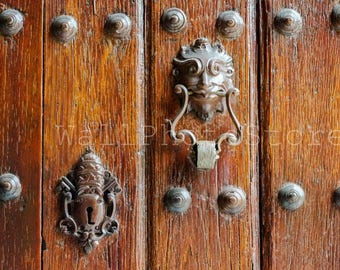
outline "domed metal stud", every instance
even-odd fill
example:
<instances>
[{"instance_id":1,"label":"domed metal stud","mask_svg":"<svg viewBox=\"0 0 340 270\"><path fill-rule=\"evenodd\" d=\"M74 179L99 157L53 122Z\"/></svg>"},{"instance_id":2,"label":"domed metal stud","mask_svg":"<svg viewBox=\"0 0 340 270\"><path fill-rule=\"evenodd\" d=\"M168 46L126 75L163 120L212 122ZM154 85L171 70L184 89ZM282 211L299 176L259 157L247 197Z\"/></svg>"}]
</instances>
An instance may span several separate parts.
<instances>
[{"instance_id":1,"label":"domed metal stud","mask_svg":"<svg viewBox=\"0 0 340 270\"><path fill-rule=\"evenodd\" d=\"M187 189L183 188L173 188L166 192L166 193L164 197L164 202L165 206L170 212L177 213L182 213L186 212L189 208L191 204L191 196Z\"/></svg>"},{"instance_id":2,"label":"domed metal stud","mask_svg":"<svg viewBox=\"0 0 340 270\"><path fill-rule=\"evenodd\" d=\"M187 25L187 19L185 14L181 9L175 8L169 8L163 12L161 19L161 24L164 30L171 33L177 33L182 31Z\"/></svg>"},{"instance_id":3,"label":"domed metal stud","mask_svg":"<svg viewBox=\"0 0 340 270\"><path fill-rule=\"evenodd\" d=\"M300 14L296 11L292 9L284 8L283 7L276 15L274 19L274 24L276 31L283 35L290 36L292 36L298 34L302 29L302 19Z\"/></svg>"},{"instance_id":4,"label":"domed metal stud","mask_svg":"<svg viewBox=\"0 0 340 270\"><path fill-rule=\"evenodd\" d=\"M235 215L240 213L245 209L246 205L246 196L245 192L241 189L237 187L231 186L226 186L218 196L217 201L220 212L224 214Z\"/></svg>"},{"instance_id":5,"label":"domed metal stud","mask_svg":"<svg viewBox=\"0 0 340 270\"><path fill-rule=\"evenodd\" d=\"M224 37L228 39L235 39L239 37L243 32L244 28L244 22L242 18L238 12L229 10L231 11L226 11L221 13L218 17L216 23L216 28L219 34Z\"/></svg>"},{"instance_id":6,"label":"domed metal stud","mask_svg":"<svg viewBox=\"0 0 340 270\"><path fill-rule=\"evenodd\" d=\"M20 181L18 177L10 173L5 173L0 176L0 200L4 201L8 201L9 200L14 199L20 196L22 189Z\"/></svg>"},{"instance_id":7,"label":"domed metal stud","mask_svg":"<svg viewBox=\"0 0 340 270\"><path fill-rule=\"evenodd\" d=\"M294 183L286 183L286 184L282 186L278 193L278 199L281 206L282 207L287 210L293 211L301 207L303 204L305 200L305 193L303 189L298 185Z\"/></svg>"},{"instance_id":8,"label":"domed metal stud","mask_svg":"<svg viewBox=\"0 0 340 270\"><path fill-rule=\"evenodd\" d=\"M330 20L331 18L331 23L332 27L335 31L340 32L340 4L336 4L332 10Z\"/></svg>"},{"instance_id":9,"label":"domed metal stud","mask_svg":"<svg viewBox=\"0 0 340 270\"><path fill-rule=\"evenodd\" d=\"M109 14L106 19L104 26L104 31L106 35L113 38L124 39L129 37L131 30L131 21L129 17L125 14L121 13L117 13L113 14Z\"/></svg>"},{"instance_id":10,"label":"domed metal stud","mask_svg":"<svg viewBox=\"0 0 340 270\"><path fill-rule=\"evenodd\" d=\"M339 208L340 206L340 187L339 187L334 191L333 198L335 203Z\"/></svg>"},{"instance_id":11,"label":"domed metal stud","mask_svg":"<svg viewBox=\"0 0 340 270\"><path fill-rule=\"evenodd\" d=\"M59 42L62 43L67 43L73 40L75 37L78 31L78 24L74 17L67 15L62 15L53 19L52 23L50 28L52 36Z\"/></svg>"},{"instance_id":12,"label":"domed metal stud","mask_svg":"<svg viewBox=\"0 0 340 270\"><path fill-rule=\"evenodd\" d=\"M0 31L1 35L6 36L13 36L20 32L23 28L24 21L24 17L22 13L14 9L6 9L0 13Z\"/></svg>"}]
</instances>

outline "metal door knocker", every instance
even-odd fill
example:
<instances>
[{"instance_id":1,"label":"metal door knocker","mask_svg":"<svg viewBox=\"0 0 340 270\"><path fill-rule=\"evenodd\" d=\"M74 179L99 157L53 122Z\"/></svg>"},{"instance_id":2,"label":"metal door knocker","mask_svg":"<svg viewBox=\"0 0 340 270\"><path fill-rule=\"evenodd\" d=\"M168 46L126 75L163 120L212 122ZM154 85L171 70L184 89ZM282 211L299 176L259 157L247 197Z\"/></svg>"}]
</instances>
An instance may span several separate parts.
<instances>
[{"instance_id":1,"label":"metal door knocker","mask_svg":"<svg viewBox=\"0 0 340 270\"><path fill-rule=\"evenodd\" d=\"M59 227L62 232L68 235L72 235L78 239L86 254L88 254L98 245L98 241L107 235L111 235L117 231L119 224L115 217L116 209L116 195L122 190L116 177L110 172L104 169L101 159L91 150L87 150L87 152L83 155L70 173L62 178L58 187L62 193L64 218L59 223Z\"/></svg>"},{"instance_id":2,"label":"metal door knocker","mask_svg":"<svg viewBox=\"0 0 340 270\"><path fill-rule=\"evenodd\" d=\"M170 124L170 137L177 142L184 142L186 135L191 139L191 151L190 158L198 169L213 169L221 151L221 145L224 140L230 145L235 146L241 143L242 139L242 127L236 117L231 107L230 100L231 96L235 96L239 95L239 90L234 87L232 78L234 73L232 58L226 52L221 44L211 44L207 38L199 38L190 46L183 46L178 54L173 60L173 74L176 84L174 88L176 94L180 96L182 103L182 108L173 121L167 120ZM236 128L236 132L227 132L222 134L214 141L197 141L196 137L192 131L185 129L176 131L176 126L185 113L193 112L204 122L211 120L216 113L223 113L227 110Z\"/></svg>"}]
</instances>

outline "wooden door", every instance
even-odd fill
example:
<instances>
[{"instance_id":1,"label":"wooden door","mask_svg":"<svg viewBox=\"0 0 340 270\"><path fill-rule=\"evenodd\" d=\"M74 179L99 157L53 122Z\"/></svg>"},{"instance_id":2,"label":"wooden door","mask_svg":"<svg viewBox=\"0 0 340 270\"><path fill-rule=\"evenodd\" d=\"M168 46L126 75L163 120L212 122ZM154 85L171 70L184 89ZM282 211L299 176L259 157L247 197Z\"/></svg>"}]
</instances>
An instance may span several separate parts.
<instances>
[{"instance_id":1,"label":"wooden door","mask_svg":"<svg viewBox=\"0 0 340 270\"><path fill-rule=\"evenodd\" d=\"M261 6L261 86L260 90L261 110L261 137L262 141L261 162L262 209L263 269L338 269L340 239L336 225L339 223L340 213L333 201L333 193L340 183L339 136L340 102L339 98L340 88L340 36L330 26L330 13L338 1L262 1ZM282 35L273 29L274 16L283 8L292 8L300 14L302 19L301 31L291 37ZM303 206L293 212L282 209L278 204L277 193L287 181L300 185L304 190L306 198Z\"/></svg>"},{"instance_id":2,"label":"wooden door","mask_svg":"<svg viewBox=\"0 0 340 270\"><path fill-rule=\"evenodd\" d=\"M0 269L118 269L123 270L164 269L338 269L340 239L335 228L339 220L339 210L334 202L333 191L340 185L339 144L339 93L340 35L330 26L330 12L339 1L191 1L170 0L160 1L51 1L11 0L1 5L1 10L14 9L24 15L24 28L14 36L0 37L0 77L1 81L0 108L0 174L11 173L19 177L22 187L21 196L0 204ZM240 145L233 147L224 143L214 169L205 171L197 170L189 159L190 145L176 143L169 137L169 124L165 119L174 119L182 104L174 91L173 60L182 46L193 44L196 39L204 37L214 43L219 41L233 60L233 85L240 90L240 95L232 98L232 107L243 128L243 139ZM119 233L103 238L90 254L85 254L76 239L61 232L57 224L63 216L62 204L57 187L89 147L100 157L105 168L117 175L122 191L117 197L116 217L120 224ZM194 132L201 140L213 140L225 131L236 130L227 112L205 123L197 119L193 113L184 115L179 125ZM218 197L227 185L241 188L246 196L246 208L236 215L222 214L218 204ZM291 36L282 35L274 25L275 16L283 8L293 8L302 18L302 29ZM244 21L244 28L236 38L226 38L217 30L216 21L221 13L230 10L237 12ZM286 183L297 183L305 192L305 203L293 212L282 208L277 195ZM70 15L78 22L78 31L73 40L63 43L54 38L51 23L60 15ZM189 209L181 214L168 211L163 196L173 188L183 188L190 192L191 202ZM103 29L108 15L115 13L124 13L131 19L131 31L122 38L114 38ZM161 22L162 14L171 7L181 8L187 19L187 25L177 33L166 31Z\"/></svg>"}]
</instances>

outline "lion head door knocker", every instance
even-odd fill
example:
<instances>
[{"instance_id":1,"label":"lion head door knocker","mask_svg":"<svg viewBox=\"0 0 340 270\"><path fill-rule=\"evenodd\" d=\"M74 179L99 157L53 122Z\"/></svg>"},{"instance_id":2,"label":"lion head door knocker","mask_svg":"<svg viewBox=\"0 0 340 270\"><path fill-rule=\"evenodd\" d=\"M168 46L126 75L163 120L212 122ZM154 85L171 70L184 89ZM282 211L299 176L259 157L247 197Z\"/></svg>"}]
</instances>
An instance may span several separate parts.
<instances>
[{"instance_id":1,"label":"lion head door knocker","mask_svg":"<svg viewBox=\"0 0 340 270\"><path fill-rule=\"evenodd\" d=\"M192 161L198 169L213 169L221 151L221 143L225 140L229 145L236 146L242 141L242 127L236 117L231 107L230 101L230 97L239 95L239 90L233 86L233 76L234 72L232 58L225 51L221 44L211 44L207 38L199 38L190 46L183 46L178 54L173 60L173 74L176 84L174 88L176 94L180 96L182 103L182 108L173 121L168 120L170 124L170 137L177 142L183 142L187 135L191 140L191 152L190 157ZM236 133L229 132L223 133L214 141L197 141L196 137L192 131L185 129L176 131L176 126L184 114L192 112L204 122L210 121L216 113L223 113L227 110L236 128Z\"/></svg>"},{"instance_id":2,"label":"lion head door knocker","mask_svg":"<svg viewBox=\"0 0 340 270\"><path fill-rule=\"evenodd\" d=\"M62 178L59 185L59 190L61 191L63 200L63 211L64 217L59 223L59 227L63 233L76 237L86 253L90 253L98 244L99 240L108 235L111 235L117 231L119 224L115 217L116 207L116 195L122 190L115 176L109 171L104 169L101 159L91 150L87 150L87 152L83 155L70 173Z\"/></svg>"}]
</instances>

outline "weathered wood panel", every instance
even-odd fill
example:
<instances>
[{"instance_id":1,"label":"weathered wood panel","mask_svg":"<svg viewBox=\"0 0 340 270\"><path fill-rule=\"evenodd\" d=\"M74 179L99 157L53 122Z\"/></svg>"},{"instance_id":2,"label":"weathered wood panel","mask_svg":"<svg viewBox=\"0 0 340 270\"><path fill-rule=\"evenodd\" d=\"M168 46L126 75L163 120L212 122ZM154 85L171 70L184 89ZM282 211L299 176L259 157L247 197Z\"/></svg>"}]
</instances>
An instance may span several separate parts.
<instances>
[{"instance_id":1,"label":"weathered wood panel","mask_svg":"<svg viewBox=\"0 0 340 270\"><path fill-rule=\"evenodd\" d=\"M258 184L256 166L256 107L256 80L255 65L256 55L255 42L256 34L254 13L256 5L251 1L179 1L151 1L147 3L146 27L148 36L147 43L147 59L149 79L147 87L147 123L149 127L146 134L148 138L147 155L148 237L149 254L148 259L148 269L259 269L259 257L258 240L259 236L258 221L259 214L258 201ZM173 119L180 108L179 101L173 90L173 79L171 75L172 60L182 45L192 44L197 37L206 37L214 42L219 38L234 60L235 72L235 86L240 89L240 97L233 101L233 106L241 123L245 125L245 134L243 143L237 147L227 147L223 144L223 151L215 169L207 172L197 171L188 160L188 145L173 145L166 131L168 127L164 119ZM224 185L234 185L244 189L247 195L247 206L246 211L235 217L219 215L217 204L217 197ZM230 9L239 11L246 24L245 30L241 37L231 42L217 36L215 30L216 19L219 13ZM220 134L234 128L226 114L217 116L210 124L204 124L188 115L181 122L181 126L194 131L200 139L213 140ZM173 215L165 209L162 202L165 192L174 186L187 188L192 194L192 206L184 215ZM167 33L161 28L160 18L164 10L171 7L178 7L186 13L188 20L188 26L183 32L176 34Z\"/></svg>"},{"instance_id":2,"label":"weathered wood panel","mask_svg":"<svg viewBox=\"0 0 340 270\"><path fill-rule=\"evenodd\" d=\"M263 269L338 269L340 254L340 236L338 230L340 219L340 212L332 202L333 191L340 183L340 147L339 134L340 126L339 117L340 101L339 97L340 89L340 36L330 29L329 16L335 1L261 1L261 33L262 37L261 66L263 73L261 98L262 159L262 170L263 240ZM273 30L273 20L276 13L283 7L293 8L299 12L303 19L302 32L296 37L284 37ZM307 194L304 206L294 212L283 210L277 202L277 192L285 182L294 182L300 184Z\"/></svg>"},{"instance_id":3,"label":"weathered wood panel","mask_svg":"<svg viewBox=\"0 0 340 270\"><path fill-rule=\"evenodd\" d=\"M42 138L41 133L42 119L41 115L42 85L42 1L30 0L25 1L14 0L1 3L1 9L12 8L19 10L25 15L24 29L12 38L0 37L0 77L1 81L0 108L0 173L11 172L20 178L23 190L19 199L0 204L0 264L2 269L40 269L41 253L41 218L41 152Z\"/></svg>"},{"instance_id":4,"label":"weathered wood panel","mask_svg":"<svg viewBox=\"0 0 340 270\"><path fill-rule=\"evenodd\" d=\"M45 86L44 105L44 151L43 168L44 182L43 235L45 242L45 249L43 253L44 269L144 269L145 240L143 204L144 206L144 195L142 157L141 147L143 118L143 50L142 5L140 1L73 1L46 1L44 81ZM73 238L65 236L57 230L57 225L62 216L57 201L56 187L59 178L69 171L88 146L91 146L102 159L107 168L115 172L123 189L117 200L117 218L120 223L120 234L103 239L95 251L86 256ZM65 46L54 41L49 34L49 29L52 18L62 14L74 15L79 24L79 31L75 40ZM126 13L131 19L132 23L131 37L124 41L113 41L105 37L103 31L104 23L107 15L116 12Z\"/></svg>"}]
</instances>

